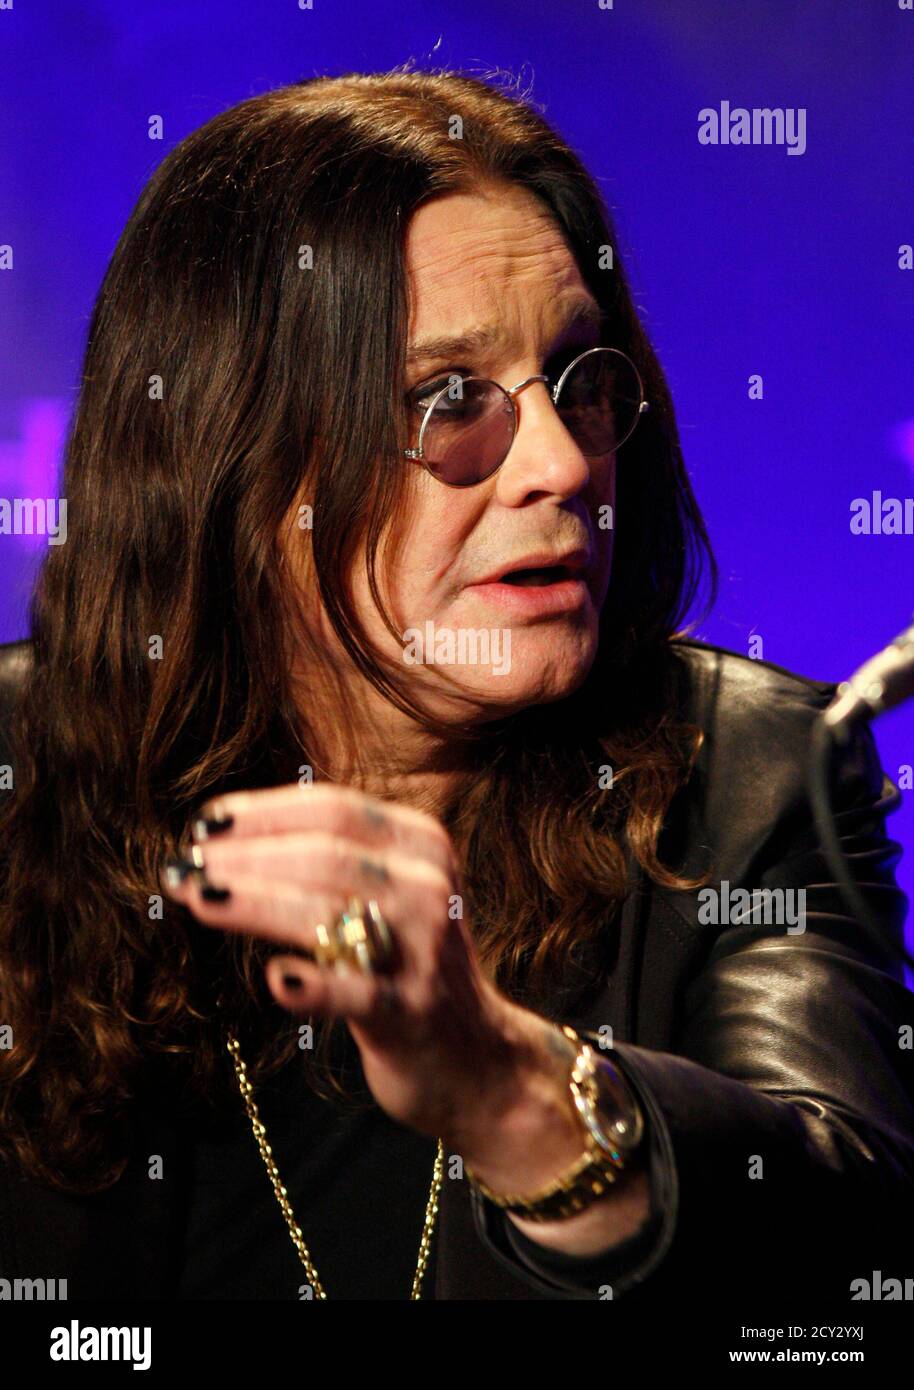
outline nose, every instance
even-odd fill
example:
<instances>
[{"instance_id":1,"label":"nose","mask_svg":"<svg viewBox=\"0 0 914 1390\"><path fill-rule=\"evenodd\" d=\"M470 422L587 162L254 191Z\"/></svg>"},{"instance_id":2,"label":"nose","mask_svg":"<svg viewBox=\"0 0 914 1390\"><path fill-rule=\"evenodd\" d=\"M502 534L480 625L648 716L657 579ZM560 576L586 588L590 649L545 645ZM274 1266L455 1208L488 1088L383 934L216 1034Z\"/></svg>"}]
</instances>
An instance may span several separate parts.
<instances>
[{"instance_id":1,"label":"nose","mask_svg":"<svg viewBox=\"0 0 914 1390\"><path fill-rule=\"evenodd\" d=\"M533 495L552 496L562 501L572 497L585 488L590 479L589 463L562 421L553 402L551 392L541 375L527 379L511 391L518 417L516 433L507 457L496 475L496 494L504 505L517 505Z\"/></svg>"}]
</instances>

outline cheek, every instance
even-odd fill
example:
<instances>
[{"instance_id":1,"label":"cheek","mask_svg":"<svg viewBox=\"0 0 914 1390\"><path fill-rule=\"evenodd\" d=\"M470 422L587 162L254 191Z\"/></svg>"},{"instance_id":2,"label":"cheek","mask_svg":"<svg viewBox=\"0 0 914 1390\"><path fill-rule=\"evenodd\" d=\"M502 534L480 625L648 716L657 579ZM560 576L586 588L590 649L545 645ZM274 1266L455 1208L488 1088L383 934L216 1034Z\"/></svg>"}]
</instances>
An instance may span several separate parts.
<instances>
[{"instance_id":1,"label":"cheek","mask_svg":"<svg viewBox=\"0 0 914 1390\"><path fill-rule=\"evenodd\" d=\"M460 573L460 561L482 510L480 502L469 493L443 487L427 475L415 485L405 510L401 533L396 536L396 548L381 546L377 569L381 591L398 617L413 622L417 616L432 617L434 608L451 594ZM354 592L360 608L369 619L374 610L369 590L363 551L354 572Z\"/></svg>"},{"instance_id":2,"label":"cheek","mask_svg":"<svg viewBox=\"0 0 914 1390\"><path fill-rule=\"evenodd\" d=\"M600 605L608 592L612 567L615 532L618 520L616 501L616 466L614 461L609 461L606 465L594 470L587 498L587 502L591 523L594 549L598 558L596 568L595 597Z\"/></svg>"},{"instance_id":3,"label":"cheek","mask_svg":"<svg viewBox=\"0 0 914 1390\"><path fill-rule=\"evenodd\" d=\"M590 501L597 507L615 507L616 492L617 465L615 456L610 456L606 459L593 461L589 491Z\"/></svg>"},{"instance_id":4,"label":"cheek","mask_svg":"<svg viewBox=\"0 0 914 1390\"><path fill-rule=\"evenodd\" d=\"M391 576L391 584L402 597L420 601L425 595L430 599L447 590L450 577L459 575L461 555L472 543L471 539L482 509L480 502L471 492L445 488L427 476L427 485L416 489L416 500L408 515L407 526Z\"/></svg>"}]
</instances>

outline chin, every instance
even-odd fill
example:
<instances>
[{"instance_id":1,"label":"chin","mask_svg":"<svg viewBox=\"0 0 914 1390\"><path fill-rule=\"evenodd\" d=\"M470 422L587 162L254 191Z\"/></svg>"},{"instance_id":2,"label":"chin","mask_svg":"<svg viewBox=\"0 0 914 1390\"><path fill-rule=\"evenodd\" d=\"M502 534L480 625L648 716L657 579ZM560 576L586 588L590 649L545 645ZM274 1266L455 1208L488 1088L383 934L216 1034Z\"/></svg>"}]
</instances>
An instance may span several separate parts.
<instances>
[{"instance_id":1,"label":"chin","mask_svg":"<svg viewBox=\"0 0 914 1390\"><path fill-rule=\"evenodd\" d=\"M464 696L472 699L476 696L492 717L515 712L531 705L558 701L572 694L585 680L592 666L596 651L596 641L584 642L580 633L575 640L558 646L554 642L540 649L537 643L515 643L509 666L505 663L479 667L460 682Z\"/></svg>"}]
</instances>

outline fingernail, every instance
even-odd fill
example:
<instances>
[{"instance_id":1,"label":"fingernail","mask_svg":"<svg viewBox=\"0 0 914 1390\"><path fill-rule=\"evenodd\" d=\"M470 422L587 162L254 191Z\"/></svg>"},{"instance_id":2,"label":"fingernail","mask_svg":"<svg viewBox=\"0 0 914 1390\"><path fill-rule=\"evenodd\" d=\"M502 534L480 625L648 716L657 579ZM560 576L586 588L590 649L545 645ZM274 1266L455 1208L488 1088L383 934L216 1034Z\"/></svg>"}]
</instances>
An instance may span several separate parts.
<instances>
[{"instance_id":1,"label":"fingernail","mask_svg":"<svg viewBox=\"0 0 914 1390\"><path fill-rule=\"evenodd\" d=\"M203 899L210 902L226 902L231 896L231 890L224 888L220 888L207 883L200 890Z\"/></svg>"},{"instance_id":2,"label":"fingernail","mask_svg":"<svg viewBox=\"0 0 914 1390\"><path fill-rule=\"evenodd\" d=\"M198 874L202 871L201 867L191 860L180 857L170 857L164 862L163 875L166 885L170 888L179 888L191 874Z\"/></svg>"},{"instance_id":3,"label":"fingernail","mask_svg":"<svg viewBox=\"0 0 914 1390\"><path fill-rule=\"evenodd\" d=\"M224 902L231 896L230 889L213 886L207 881L202 850L195 846L191 846L186 857L181 856L168 858L163 867L163 878L166 886L171 889L178 889L190 878L194 878L204 899L213 902Z\"/></svg>"},{"instance_id":4,"label":"fingernail","mask_svg":"<svg viewBox=\"0 0 914 1390\"><path fill-rule=\"evenodd\" d=\"M170 889L177 889L181 886L184 877L179 868L172 864L166 864L163 874L165 886Z\"/></svg>"},{"instance_id":5,"label":"fingernail","mask_svg":"<svg viewBox=\"0 0 914 1390\"><path fill-rule=\"evenodd\" d=\"M217 816L212 814L207 816L201 816L195 819L192 824L192 834L195 840L204 841L212 837L223 833L231 828L234 823L234 815Z\"/></svg>"}]
</instances>

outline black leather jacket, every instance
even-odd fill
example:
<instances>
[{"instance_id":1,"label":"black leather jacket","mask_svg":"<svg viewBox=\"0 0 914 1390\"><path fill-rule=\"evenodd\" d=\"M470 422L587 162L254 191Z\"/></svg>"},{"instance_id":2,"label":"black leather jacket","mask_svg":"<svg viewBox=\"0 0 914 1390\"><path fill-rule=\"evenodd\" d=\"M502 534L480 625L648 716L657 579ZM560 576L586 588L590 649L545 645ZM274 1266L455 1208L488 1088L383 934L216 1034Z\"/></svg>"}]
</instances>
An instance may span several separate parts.
<instances>
[{"instance_id":1,"label":"black leather jacket","mask_svg":"<svg viewBox=\"0 0 914 1390\"><path fill-rule=\"evenodd\" d=\"M603 988L587 1015L570 1021L586 1032L612 1025L615 1060L641 1098L649 1124L653 1219L640 1235L597 1260L544 1256L463 1182L445 1182L441 1204L435 1296L440 1299L607 1299L637 1310L738 1307L746 1312L784 1299L798 1312L807 1303L852 1311L851 1279L914 1276L914 1068L903 1030L914 1023L914 997L903 987L901 967L875 950L847 914L817 844L803 787L811 723L835 688L705 644L679 640L675 648L686 672L686 714L707 733L696 769L672 807L664 838L687 873L704 871L711 852L716 886L806 890L805 932L788 932L784 925L703 923L696 894L660 890L636 873L601 969ZM168 1298L169 1243L179 1234L174 1184L122 1181L99 1199L78 1199L36 1187L0 1165L0 1279L51 1270L70 1279L70 1298L109 1296ZM840 760L833 777L839 834L859 882L887 929L900 936L907 902L893 879L900 848L885 836L884 818L901 796L881 769L871 734L864 729ZM19 644L0 649L0 764L5 763L3 701L21 675L29 649ZM143 1116L143 1152L168 1153L173 1120L166 1099Z\"/></svg>"}]
</instances>

